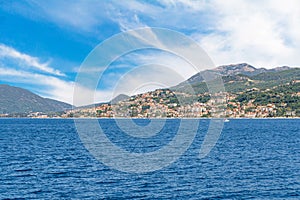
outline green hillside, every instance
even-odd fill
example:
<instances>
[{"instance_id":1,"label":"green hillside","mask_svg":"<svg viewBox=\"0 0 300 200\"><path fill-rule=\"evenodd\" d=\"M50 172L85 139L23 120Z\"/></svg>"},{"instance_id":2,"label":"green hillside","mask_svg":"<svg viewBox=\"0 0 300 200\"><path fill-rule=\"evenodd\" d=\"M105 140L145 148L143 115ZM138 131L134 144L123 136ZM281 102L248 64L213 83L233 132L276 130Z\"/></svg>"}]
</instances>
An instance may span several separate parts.
<instances>
[{"instance_id":1,"label":"green hillside","mask_svg":"<svg viewBox=\"0 0 300 200\"><path fill-rule=\"evenodd\" d=\"M286 84L294 80L300 80L300 68L291 69L280 71L275 71L277 72L272 71L261 73L253 76L249 76L241 74L224 76L222 77L226 91L235 93L238 92L242 92L248 89L254 88L263 89L273 88L273 87ZM204 93L209 91L208 90L205 82L197 82L191 84L196 94ZM177 86L171 88L172 90L177 91L184 92L188 89L187 83L183 84L180 84ZM200 80L202 79L197 79Z\"/></svg>"}]
</instances>

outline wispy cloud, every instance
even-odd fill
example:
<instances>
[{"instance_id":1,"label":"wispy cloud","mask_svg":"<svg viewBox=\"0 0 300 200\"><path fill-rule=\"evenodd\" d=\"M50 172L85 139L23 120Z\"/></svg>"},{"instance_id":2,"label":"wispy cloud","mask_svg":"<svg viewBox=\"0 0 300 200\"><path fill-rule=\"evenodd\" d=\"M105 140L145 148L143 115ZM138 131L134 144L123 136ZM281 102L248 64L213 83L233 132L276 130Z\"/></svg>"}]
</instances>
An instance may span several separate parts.
<instances>
[{"instance_id":1,"label":"wispy cloud","mask_svg":"<svg viewBox=\"0 0 300 200\"><path fill-rule=\"evenodd\" d=\"M26 65L26 67L34 68L34 69L47 73L59 76L65 76L65 74L64 74L58 70L54 69L49 66L49 62L43 63L40 62L38 58L22 53L13 48L0 43L0 60L6 59L16 61L19 63L19 66Z\"/></svg>"},{"instance_id":2,"label":"wispy cloud","mask_svg":"<svg viewBox=\"0 0 300 200\"><path fill-rule=\"evenodd\" d=\"M120 58L122 62L131 62L133 66L140 67L138 66L149 65L153 66L155 65L159 65L163 66L167 68L171 71L173 71L179 74L185 79L186 79L197 73L193 67L187 61L180 57L169 52L164 51L160 50L155 50L148 49L144 50L141 50L127 55ZM181 80L177 80L179 84ZM147 71L148 73L151 71ZM164 75L168 76L167 74Z\"/></svg>"},{"instance_id":3,"label":"wispy cloud","mask_svg":"<svg viewBox=\"0 0 300 200\"><path fill-rule=\"evenodd\" d=\"M46 98L50 98L69 103L73 105L73 101L74 81L66 81L50 75L39 74L37 73L33 73L21 70L13 69L6 67L0 67L0 79L3 81L8 81L12 83L19 83L30 84L34 85L39 94ZM80 99L77 99L75 106L79 106L91 104L97 102L109 101L112 97L112 92L108 90L98 90L92 91L89 89L79 85L78 87L80 90ZM91 94L95 95L92 101L84 94Z\"/></svg>"},{"instance_id":4,"label":"wispy cloud","mask_svg":"<svg viewBox=\"0 0 300 200\"><path fill-rule=\"evenodd\" d=\"M62 101L72 103L73 86L74 82L61 79L66 77L66 75L59 71L49 66L49 63L41 63L39 58L23 53L18 51L12 47L7 46L3 44L0 44L0 80L4 82L8 82L13 84L16 83L20 84L21 83L33 85L35 89L40 95Z\"/></svg>"},{"instance_id":5,"label":"wispy cloud","mask_svg":"<svg viewBox=\"0 0 300 200\"><path fill-rule=\"evenodd\" d=\"M14 11L34 20L46 20L56 24L57 25L62 28L72 28L74 31L79 32L100 33L104 26L115 24L119 26L121 31L136 28L140 28L146 26L172 28L178 30L184 30L203 29L207 26L203 26L207 21L206 14L204 12L210 4L203 0L199 1L184 0L176 1L167 0L161 1L139 1L135 0L125 1L120 1L116 0L110 1L87 1L83 0L73 1L53 1L47 2L32 0L27 1L27 3L17 2L13 3Z\"/></svg>"},{"instance_id":6,"label":"wispy cloud","mask_svg":"<svg viewBox=\"0 0 300 200\"><path fill-rule=\"evenodd\" d=\"M11 9L13 6L14 11L26 17L30 18L34 20L45 20L49 22L53 22L62 28L73 28L79 31L93 31L96 25L97 27L103 18L102 16L106 14L105 9L105 3L97 1L86 1L82 0L74 1L66 0L68 1L48 1L48 2L33 0L28 0L25 2L10 2L11 7L6 9Z\"/></svg>"},{"instance_id":7,"label":"wispy cloud","mask_svg":"<svg viewBox=\"0 0 300 200\"><path fill-rule=\"evenodd\" d=\"M54 98L58 100L70 103L72 103L73 83L74 82L70 82L64 81L54 76L35 73L28 72L23 70L13 69L6 67L0 67L0 77L2 81L8 81L12 83L19 83L34 84L41 95L42 93L44 97Z\"/></svg>"},{"instance_id":8,"label":"wispy cloud","mask_svg":"<svg viewBox=\"0 0 300 200\"><path fill-rule=\"evenodd\" d=\"M133 95L146 92L152 90L159 88L166 88L177 84L180 82L186 80L183 76L174 69L170 68L169 66L165 66L160 64L148 64L146 65L142 65L133 69L127 73L120 77L120 78L116 83L113 89L114 96L121 93L129 95Z\"/></svg>"},{"instance_id":9,"label":"wispy cloud","mask_svg":"<svg viewBox=\"0 0 300 200\"><path fill-rule=\"evenodd\" d=\"M219 0L211 1L201 0L197 1L189 0L136 1L138 0L101 2L97 1L85 1L81 0L73 2L69 1L65 2L55 1L45 3L45 2L31 0L26 4L19 3L15 10L20 13L29 17L35 17L55 23L62 28L71 27L76 31L84 31L96 33L100 33L104 24L117 24L120 28L123 31L135 28L148 27L163 27L177 30L195 38L214 60L217 65L240 62L248 62L259 67L268 67L276 65L297 65L300 61L299 55L300 51L300 30L299 26L300 22L300 4L298 0L289 0L285 1L275 0L250 1L234 0ZM32 11L28 13L28 9Z\"/></svg>"}]
</instances>

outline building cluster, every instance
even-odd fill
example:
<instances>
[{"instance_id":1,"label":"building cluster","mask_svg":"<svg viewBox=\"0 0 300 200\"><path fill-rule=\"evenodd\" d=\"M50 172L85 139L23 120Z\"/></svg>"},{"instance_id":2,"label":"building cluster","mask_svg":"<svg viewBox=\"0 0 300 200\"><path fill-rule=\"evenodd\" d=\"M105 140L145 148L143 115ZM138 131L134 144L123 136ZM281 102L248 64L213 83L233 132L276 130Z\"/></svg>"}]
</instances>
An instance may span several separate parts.
<instances>
[{"instance_id":1,"label":"building cluster","mask_svg":"<svg viewBox=\"0 0 300 200\"><path fill-rule=\"evenodd\" d=\"M89 117L110 118L114 117L119 118L126 118L130 117L139 118L190 118L213 117L237 118L244 117L251 118L258 117L262 118L267 117L275 117L277 109L275 104L261 105L255 105L252 100L246 104L242 104L239 102L234 101L237 95L229 93L221 93L210 95L210 99L205 102L198 101L201 97L208 96L208 93L198 95L194 95L177 92L172 92L168 90L159 89L154 91L130 97L129 99L118 102L114 104L104 104L91 108L73 110L66 113L63 117Z\"/></svg>"},{"instance_id":2,"label":"building cluster","mask_svg":"<svg viewBox=\"0 0 300 200\"><path fill-rule=\"evenodd\" d=\"M192 94L164 89L157 89L157 90L129 97L127 99L117 102L100 104L96 106L84 107L79 108L62 112L47 113L37 112L26 114L15 114L11 115L5 114L0 114L0 117L19 117L42 118L131 118L129 117L138 118L207 118L255 118L278 117L299 117L299 112L290 108L286 103L268 103L264 105L257 103L254 98L245 101L239 102L239 95L243 95L243 92L237 93L232 93L222 92L214 94L205 93L199 94ZM298 98L300 94L299 92L291 94L292 98ZM251 91L260 91L256 88L252 88Z\"/></svg>"},{"instance_id":3,"label":"building cluster","mask_svg":"<svg viewBox=\"0 0 300 200\"><path fill-rule=\"evenodd\" d=\"M254 105L253 103L253 99L246 104L242 106L240 102L228 102L227 108L226 111L226 117L238 118L242 117L251 118L256 118L274 117L276 116L276 112L277 110L276 105L271 103L266 105Z\"/></svg>"}]
</instances>

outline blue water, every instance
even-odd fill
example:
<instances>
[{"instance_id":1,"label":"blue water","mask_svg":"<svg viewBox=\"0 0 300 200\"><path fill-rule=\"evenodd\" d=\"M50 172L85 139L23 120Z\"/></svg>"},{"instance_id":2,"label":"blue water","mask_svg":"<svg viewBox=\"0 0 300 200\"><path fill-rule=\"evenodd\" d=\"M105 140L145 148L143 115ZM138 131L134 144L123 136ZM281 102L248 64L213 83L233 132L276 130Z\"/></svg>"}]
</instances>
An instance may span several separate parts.
<instances>
[{"instance_id":1,"label":"blue water","mask_svg":"<svg viewBox=\"0 0 300 200\"><path fill-rule=\"evenodd\" d=\"M203 159L198 159L199 150L210 120L201 120L197 135L192 144L182 157L168 167L152 172L140 174L125 173L110 168L95 159L84 147L76 131L73 119L0 119L0 199L105 199L223 199L246 199L250 198L259 199L300 199L300 120L293 119L289 120L284 119L252 120L243 119L235 120L226 123L221 136L216 145L208 156ZM109 131L108 138L126 150L138 153L157 150L171 140L177 129L178 120L167 120L166 127L156 136L144 140L135 138L130 139L125 135L121 133L112 120L104 119L99 122ZM138 123L143 124L142 120Z\"/></svg>"}]
</instances>

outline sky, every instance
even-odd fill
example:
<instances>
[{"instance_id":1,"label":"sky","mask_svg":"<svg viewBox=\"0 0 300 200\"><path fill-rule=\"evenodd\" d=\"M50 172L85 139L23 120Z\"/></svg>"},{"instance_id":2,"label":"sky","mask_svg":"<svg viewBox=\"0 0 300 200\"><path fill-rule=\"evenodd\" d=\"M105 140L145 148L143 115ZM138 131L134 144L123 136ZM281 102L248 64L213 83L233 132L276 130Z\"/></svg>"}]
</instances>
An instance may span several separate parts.
<instances>
[{"instance_id":1,"label":"sky","mask_svg":"<svg viewBox=\"0 0 300 200\"><path fill-rule=\"evenodd\" d=\"M139 1L135 0L123 1L69 0L63 1L57 0L43 1L35 0L13 1L0 1L0 84L7 84L27 89L44 97L51 98L73 104L73 93L76 77L82 64L93 49L115 35L134 29L155 27L173 30L183 34L196 42L207 54L212 60L216 66L228 64L243 63L248 63L258 68L262 67L269 68L283 66L299 67L300 59L300 0L210 0L181 0ZM105 70L94 93L94 102L106 102L121 92L130 95L162 87L166 87L174 85L192 76L195 72L185 60L168 52L156 49L141 49L122 56L113 61ZM95 65L95 72L105 69ZM83 105L90 102L83 101L77 104Z\"/></svg>"}]
</instances>

